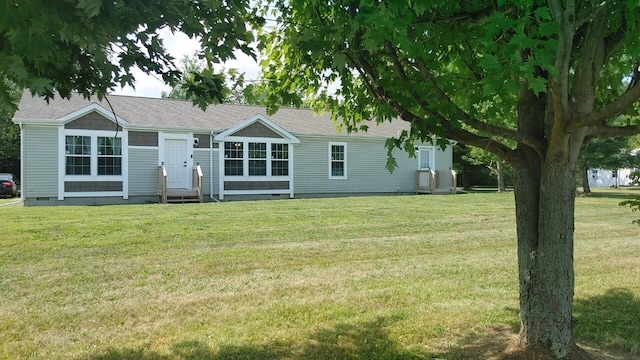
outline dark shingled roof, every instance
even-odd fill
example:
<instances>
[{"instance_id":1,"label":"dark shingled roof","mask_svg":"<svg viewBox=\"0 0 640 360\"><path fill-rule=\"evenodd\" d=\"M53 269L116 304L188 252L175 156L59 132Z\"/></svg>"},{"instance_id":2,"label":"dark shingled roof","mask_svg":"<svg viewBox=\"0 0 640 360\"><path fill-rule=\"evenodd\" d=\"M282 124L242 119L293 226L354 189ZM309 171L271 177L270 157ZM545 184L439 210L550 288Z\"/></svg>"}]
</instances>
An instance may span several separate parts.
<instances>
[{"instance_id":1,"label":"dark shingled roof","mask_svg":"<svg viewBox=\"0 0 640 360\"><path fill-rule=\"evenodd\" d=\"M310 109L280 108L276 114L267 115L265 108L260 106L232 104L221 104L209 106L204 112L189 101L116 95L108 95L109 100L117 116L125 120L131 125L148 127L198 129L220 131L230 128L256 115L261 114L284 129L294 134L334 135L338 134L337 128L328 114L316 114ZM53 121L93 103L99 104L109 111L110 108L106 101L100 101L96 99L87 100L78 95L74 95L70 100L55 98L48 103L39 97L32 97L30 93L25 90L19 104L19 108L14 117L17 120L49 120ZM356 135L380 136L389 137L398 135L399 131L409 128L409 123L397 120L390 123L377 125L372 121L367 133L357 133Z\"/></svg>"}]
</instances>

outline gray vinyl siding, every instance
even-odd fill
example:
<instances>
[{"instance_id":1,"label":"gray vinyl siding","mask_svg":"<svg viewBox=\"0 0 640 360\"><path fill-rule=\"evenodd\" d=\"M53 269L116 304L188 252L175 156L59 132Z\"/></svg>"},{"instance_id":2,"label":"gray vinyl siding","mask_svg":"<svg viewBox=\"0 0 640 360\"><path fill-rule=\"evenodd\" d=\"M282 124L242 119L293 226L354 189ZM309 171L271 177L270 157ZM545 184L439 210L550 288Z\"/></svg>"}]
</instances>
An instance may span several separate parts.
<instances>
[{"instance_id":1,"label":"gray vinyl siding","mask_svg":"<svg viewBox=\"0 0 640 360\"><path fill-rule=\"evenodd\" d=\"M152 148L146 149L140 148L129 148L129 196L152 195L156 195L158 186L158 165L159 161L158 156L158 148Z\"/></svg>"},{"instance_id":2,"label":"gray vinyl siding","mask_svg":"<svg viewBox=\"0 0 640 360\"><path fill-rule=\"evenodd\" d=\"M203 150L194 149L193 155L194 155L193 163L195 165L199 163L203 172L203 182L204 194L208 196L211 192L211 181L212 177L211 170L210 166L209 149L201 149ZM213 191L214 195L218 194L219 190L217 180L218 182L218 151L212 151L213 163L213 170L214 187Z\"/></svg>"},{"instance_id":3,"label":"gray vinyl siding","mask_svg":"<svg viewBox=\"0 0 640 360\"><path fill-rule=\"evenodd\" d=\"M451 177L449 172L452 167L452 147L448 146L443 152L439 147L436 147L435 158L435 171L446 172L446 176L439 177L438 186L439 189L447 189L451 187Z\"/></svg>"},{"instance_id":4,"label":"gray vinyl siding","mask_svg":"<svg viewBox=\"0 0 640 360\"><path fill-rule=\"evenodd\" d=\"M46 197L58 198L58 128L54 127L24 126L24 174L22 174L22 187L25 198Z\"/></svg>"},{"instance_id":5,"label":"gray vinyl siding","mask_svg":"<svg viewBox=\"0 0 640 360\"><path fill-rule=\"evenodd\" d=\"M384 146L385 138L339 137L327 137L296 135L301 140L301 144L294 147L294 190L296 194L367 193L390 193L398 191L403 192L415 192L415 171L417 167L417 160L408 156L405 152L399 151L394 152L398 166L392 174L386 169L387 155L387 150ZM347 179L329 179L328 150L329 142L342 142L347 143Z\"/></svg>"}]
</instances>

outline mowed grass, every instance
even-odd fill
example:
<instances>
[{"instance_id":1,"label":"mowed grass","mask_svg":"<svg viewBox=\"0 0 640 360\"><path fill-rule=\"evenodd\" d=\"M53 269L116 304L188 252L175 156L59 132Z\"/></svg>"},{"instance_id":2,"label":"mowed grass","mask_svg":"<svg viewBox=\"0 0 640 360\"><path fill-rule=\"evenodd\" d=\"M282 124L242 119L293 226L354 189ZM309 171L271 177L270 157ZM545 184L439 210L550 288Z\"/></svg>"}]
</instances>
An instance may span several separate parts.
<instances>
[{"instance_id":1,"label":"mowed grass","mask_svg":"<svg viewBox=\"0 0 640 360\"><path fill-rule=\"evenodd\" d=\"M0 359L429 359L486 358L495 338L518 331L519 319L513 194L484 193L449 196L398 196L170 205L147 205L25 208L16 206L0 207ZM640 354L640 228L630 222L639 215L617 205L621 199L611 191L577 199L575 257L576 262L575 333L579 343L631 358Z\"/></svg>"}]
</instances>

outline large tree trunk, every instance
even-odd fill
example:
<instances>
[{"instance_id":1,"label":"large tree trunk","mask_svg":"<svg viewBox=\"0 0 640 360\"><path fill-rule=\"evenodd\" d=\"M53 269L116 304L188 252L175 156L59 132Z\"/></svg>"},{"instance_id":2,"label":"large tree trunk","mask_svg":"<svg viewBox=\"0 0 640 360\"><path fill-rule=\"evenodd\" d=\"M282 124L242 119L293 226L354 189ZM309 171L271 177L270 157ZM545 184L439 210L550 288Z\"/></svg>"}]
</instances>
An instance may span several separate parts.
<instances>
[{"instance_id":1,"label":"large tree trunk","mask_svg":"<svg viewBox=\"0 0 640 360\"><path fill-rule=\"evenodd\" d=\"M520 333L520 345L526 351L541 358L552 357L582 358L582 354L575 344L572 331L572 314L574 283L573 254L575 180L577 159L582 139L578 134L555 133L552 137L547 136L547 145L545 153L541 154L524 145L519 146L517 158L509 159L514 167L519 279L521 328ZM543 128L541 119L546 115L546 101L544 96L537 97L530 93L521 95L519 106L528 110L519 112L519 131L543 138L542 133L550 131Z\"/></svg>"}]
</instances>

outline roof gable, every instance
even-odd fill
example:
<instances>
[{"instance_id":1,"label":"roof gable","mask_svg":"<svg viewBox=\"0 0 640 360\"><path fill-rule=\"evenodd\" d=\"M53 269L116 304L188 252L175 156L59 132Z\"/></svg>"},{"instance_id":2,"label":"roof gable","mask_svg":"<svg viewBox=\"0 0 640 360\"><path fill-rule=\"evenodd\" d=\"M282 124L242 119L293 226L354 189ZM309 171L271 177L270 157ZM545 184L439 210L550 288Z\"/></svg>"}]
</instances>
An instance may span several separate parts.
<instances>
[{"instance_id":1,"label":"roof gable","mask_svg":"<svg viewBox=\"0 0 640 360\"><path fill-rule=\"evenodd\" d=\"M282 136L265 125L259 121L256 121L232 134L229 136L246 137L253 137L276 138L282 138Z\"/></svg>"},{"instance_id":2,"label":"roof gable","mask_svg":"<svg viewBox=\"0 0 640 360\"><path fill-rule=\"evenodd\" d=\"M108 110L102 106L96 103L91 103L77 110L63 116L57 119L56 121L65 125L69 123L87 116L94 119L96 118L95 114L100 115L104 119L122 125L126 125L129 123L127 121L119 117L114 115L114 113ZM96 113L94 114L88 115L92 113Z\"/></svg>"},{"instance_id":3,"label":"roof gable","mask_svg":"<svg viewBox=\"0 0 640 360\"><path fill-rule=\"evenodd\" d=\"M282 138L287 139L292 143L300 143L299 139L268 119L262 115L258 114L218 134L214 138L215 141L224 141L225 138L237 136L248 137L259 137Z\"/></svg>"},{"instance_id":4,"label":"roof gable","mask_svg":"<svg viewBox=\"0 0 640 360\"><path fill-rule=\"evenodd\" d=\"M104 117L100 112L93 111L80 117L70 121L64 124L65 129L101 130L116 130L121 131L123 126L121 126L110 119Z\"/></svg>"}]
</instances>

